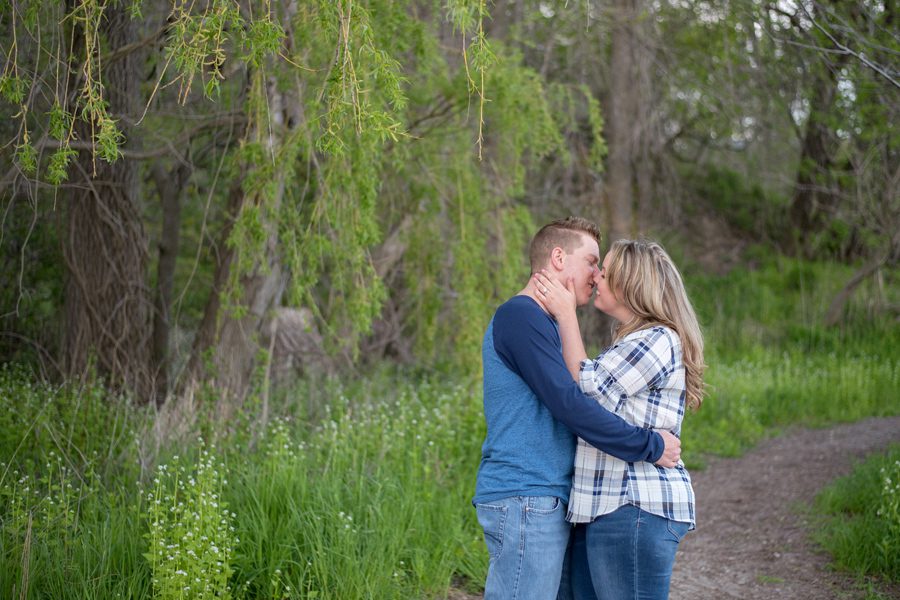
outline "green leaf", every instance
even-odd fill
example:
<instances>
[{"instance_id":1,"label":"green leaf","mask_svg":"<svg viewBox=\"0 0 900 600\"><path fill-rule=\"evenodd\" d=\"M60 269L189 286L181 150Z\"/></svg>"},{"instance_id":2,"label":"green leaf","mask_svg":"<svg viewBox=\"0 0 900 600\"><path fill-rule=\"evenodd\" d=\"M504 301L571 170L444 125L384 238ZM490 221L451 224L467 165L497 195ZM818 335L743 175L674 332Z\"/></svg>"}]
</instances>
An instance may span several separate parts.
<instances>
[{"instance_id":1,"label":"green leaf","mask_svg":"<svg viewBox=\"0 0 900 600\"><path fill-rule=\"evenodd\" d=\"M118 128L114 120L107 116L102 118L100 122L100 129L95 139L97 148L96 152L98 157L110 163L114 162L123 155L119 149L124 143L125 139L123 134Z\"/></svg>"},{"instance_id":2,"label":"green leaf","mask_svg":"<svg viewBox=\"0 0 900 600\"><path fill-rule=\"evenodd\" d=\"M28 175L34 175L37 168L37 153L35 148L26 137L22 144L16 146L15 155L16 162L24 173Z\"/></svg>"},{"instance_id":3,"label":"green leaf","mask_svg":"<svg viewBox=\"0 0 900 600\"><path fill-rule=\"evenodd\" d=\"M58 101L56 101L48 114L49 120L49 125L48 132L52 138L61 141L67 139L71 130L73 122L72 116L63 109Z\"/></svg>"},{"instance_id":4,"label":"green leaf","mask_svg":"<svg viewBox=\"0 0 900 600\"><path fill-rule=\"evenodd\" d=\"M77 152L69 147L65 146L55 151L51 156L47 170L47 181L53 185L59 185L67 179L67 171L70 160L76 156Z\"/></svg>"},{"instance_id":5,"label":"green leaf","mask_svg":"<svg viewBox=\"0 0 900 600\"><path fill-rule=\"evenodd\" d=\"M20 104L25 100L26 86L25 82L21 77L6 75L0 76L0 95L12 104Z\"/></svg>"}]
</instances>

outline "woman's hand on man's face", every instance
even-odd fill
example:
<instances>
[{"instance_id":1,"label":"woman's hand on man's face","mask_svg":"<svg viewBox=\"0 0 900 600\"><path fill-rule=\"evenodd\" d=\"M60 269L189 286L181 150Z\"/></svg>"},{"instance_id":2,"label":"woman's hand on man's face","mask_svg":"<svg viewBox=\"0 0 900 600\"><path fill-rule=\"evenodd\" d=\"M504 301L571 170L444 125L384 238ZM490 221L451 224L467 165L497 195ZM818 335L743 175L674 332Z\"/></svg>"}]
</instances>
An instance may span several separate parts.
<instances>
[{"instance_id":1,"label":"woman's hand on man's face","mask_svg":"<svg viewBox=\"0 0 900 600\"><path fill-rule=\"evenodd\" d=\"M576 297L574 287L574 282L572 278L567 279L565 288L550 277L546 269L533 275L537 295L540 302L549 313L558 319L569 314L574 315L576 306Z\"/></svg>"}]
</instances>

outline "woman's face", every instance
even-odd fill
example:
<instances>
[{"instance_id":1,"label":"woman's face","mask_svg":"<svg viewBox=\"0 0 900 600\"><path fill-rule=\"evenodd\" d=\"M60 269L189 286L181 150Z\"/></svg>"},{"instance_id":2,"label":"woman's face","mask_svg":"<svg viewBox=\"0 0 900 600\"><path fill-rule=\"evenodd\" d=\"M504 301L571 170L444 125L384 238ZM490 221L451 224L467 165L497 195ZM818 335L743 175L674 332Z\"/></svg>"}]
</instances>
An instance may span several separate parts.
<instances>
[{"instance_id":1,"label":"woman's face","mask_svg":"<svg viewBox=\"0 0 900 600\"><path fill-rule=\"evenodd\" d=\"M633 317L633 313L622 303L618 300L608 284L606 278L607 267L611 261L611 254L607 253L604 259L601 267L595 274L596 294L594 300L594 306L598 309L621 322L627 322Z\"/></svg>"}]
</instances>

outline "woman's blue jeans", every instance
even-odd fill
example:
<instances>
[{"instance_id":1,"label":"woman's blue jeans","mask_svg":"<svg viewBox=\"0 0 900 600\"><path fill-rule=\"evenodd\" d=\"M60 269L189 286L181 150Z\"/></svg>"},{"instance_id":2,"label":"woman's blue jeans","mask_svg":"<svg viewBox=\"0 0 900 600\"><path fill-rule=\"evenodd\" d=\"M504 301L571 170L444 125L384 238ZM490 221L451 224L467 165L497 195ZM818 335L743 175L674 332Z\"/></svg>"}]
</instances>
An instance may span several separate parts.
<instances>
[{"instance_id":1,"label":"woman's blue jeans","mask_svg":"<svg viewBox=\"0 0 900 600\"><path fill-rule=\"evenodd\" d=\"M611 513L604 515L585 525L578 525L573 533L560 592L560 599L591 600L664 600L668 598L669 588L677 547L689 528L689 524L668 519L641 510L631 505L626 505Z\"/></svg>"},{"instance_id":2,"label":"woman's blue jeans","mask_svg":"<svg viewBox=\"0 0 900 600\"><path fill-rule=\"evenodd\" d=\"M483 529L490 560L484 596L484 600L556 600L562 569L572 527L565 520L566 506L560 499L550 496L507 497L501 500L476 505L478 519Z\"/></svg>"}]
</instances>

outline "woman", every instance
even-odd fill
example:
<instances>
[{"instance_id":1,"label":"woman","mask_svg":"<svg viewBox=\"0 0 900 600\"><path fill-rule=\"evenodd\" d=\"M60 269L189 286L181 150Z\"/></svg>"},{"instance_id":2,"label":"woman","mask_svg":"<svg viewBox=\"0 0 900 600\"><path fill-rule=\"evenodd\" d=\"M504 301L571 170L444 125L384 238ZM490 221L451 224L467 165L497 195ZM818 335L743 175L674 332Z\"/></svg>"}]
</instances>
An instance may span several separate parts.
<instances>
[{"instance_id":1,"label":"woman","mask_svg":"<svg viewBox=\"0 0 900 600\"><path fill-rule=\"evenodd\" d=\"M592 361L587 358L577 322L574 294L542 273L535 275L540 300L558 322L567 367L585 392L632 424L679 433L686 406L696 410L703 398L703 343L698 323L677 268L659 243L647 241L622 240L614 242L595 276L596 290L594 306L617 320L613 345ZM628 463L597 450L579 438L567 521L585 525L576 527L571 581L578 597L596 595L600 600L667 599L676 550L682 537L694 526L694 497L689 475L682 465L666 469L646 462Z\"/></svg>"}]
</instances>

